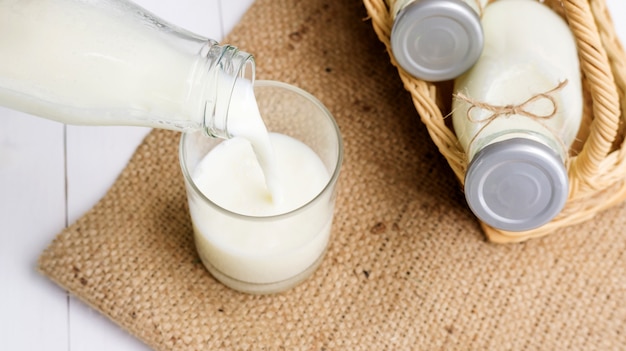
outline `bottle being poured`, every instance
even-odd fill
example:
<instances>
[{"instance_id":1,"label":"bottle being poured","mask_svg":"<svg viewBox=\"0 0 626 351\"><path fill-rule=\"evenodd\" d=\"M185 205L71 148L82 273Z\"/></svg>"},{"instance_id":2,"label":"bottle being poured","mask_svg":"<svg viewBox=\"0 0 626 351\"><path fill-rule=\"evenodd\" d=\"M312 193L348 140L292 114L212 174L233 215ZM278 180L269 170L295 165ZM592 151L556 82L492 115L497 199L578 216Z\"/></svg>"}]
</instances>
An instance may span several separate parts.
<instances>
[{"instance_id":1,"label":"bottle being poured","mask_svg":"<svg viewBox=\"0 0 626 351\"><path fill-rule=\"evenodd\" d=\"M142 8L126 0L62 0L40 1L2 0L0 6L0 105L64 123L83 125L133 125L184 131L202 131L208 136L228 139L239 135L252 144L263 171L272 200L280 200L280 195L273 152L266 129L254 101L253 85L255 69L253 56L230 45L221 46L214 40L200 36L169 24Z\"/></svg>"}]
</instances>

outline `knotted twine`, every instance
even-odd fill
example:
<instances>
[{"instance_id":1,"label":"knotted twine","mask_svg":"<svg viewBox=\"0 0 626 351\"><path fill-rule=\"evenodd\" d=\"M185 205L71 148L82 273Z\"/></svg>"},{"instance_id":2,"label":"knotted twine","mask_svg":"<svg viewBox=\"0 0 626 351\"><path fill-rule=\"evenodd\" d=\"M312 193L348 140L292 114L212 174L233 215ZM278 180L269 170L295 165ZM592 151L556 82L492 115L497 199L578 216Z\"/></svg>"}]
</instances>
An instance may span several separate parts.
<instances>
[{"instance_id":1,"label":"knotted twine","mask_svg":"<svg viewBox=\"0 0 626 351\"><path fill-rule=\"evenodd\" d=\"M500 118L505 118L516 115L526 117L538 123L552 134L554 138L560 145L566 156L567 152L567 146L558 132L543 122L555 117L558 112L558 104L555 98L552 94L561 90L568 84L568 79L562 81L555 87L545 92L539 93L532 96L522 102L517 104L497 105L473 99L461 92L455 92L452 98L466 102L470 105L466 111L466 117L470 123L482 124L469 143L470 147L487 127L496 120ZM550 103L551 109L548 113L541 114L533 112L528 109L529 105L545 98ZM472 115L473 109L480 109L491 112L491 114L481 118L477 118Z\"/></svg>"}]
</instances>

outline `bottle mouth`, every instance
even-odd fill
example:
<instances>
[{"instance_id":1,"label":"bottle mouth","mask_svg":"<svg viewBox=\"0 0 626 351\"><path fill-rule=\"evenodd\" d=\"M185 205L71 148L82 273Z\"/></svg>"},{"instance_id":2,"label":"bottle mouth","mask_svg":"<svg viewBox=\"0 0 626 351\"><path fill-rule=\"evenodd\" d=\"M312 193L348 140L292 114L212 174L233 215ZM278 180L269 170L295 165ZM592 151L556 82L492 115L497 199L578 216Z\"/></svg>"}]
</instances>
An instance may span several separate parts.
<instances>
[{"instance_id":1,"label":"bottle mouth","mask_svg":"<svg viewBox=\"0 0 626 351\"><path fill-rule=\"evenodd\" d=\"M244 51L242 51L233 46L225 45L223 49L222 59L217 62L221 66L223 71L228 74L238 78L243 78L249 80L253 83L255 78L255 61L253 55Z\"/></svg>"},{"instance_id":2,"label":"bottle mouth","mask_svg":"<svg viewBox=\"0 0 626 351\"><path fill-rule=\"evenodd\" d=\"M252 84L254 83L256 66L254 56L233 46L227 45L222 46L214 45L210 47L207 57L212 58L213 63L209 69L213 76L211 80L214 86L207 87L209 94L205 103L204 115L205 117L205 132L208 136L227 139L232 137L228 130L228 120L229 110L235 85L238 80L243 79L247 80Z\"/></svg>"}]
</instances>

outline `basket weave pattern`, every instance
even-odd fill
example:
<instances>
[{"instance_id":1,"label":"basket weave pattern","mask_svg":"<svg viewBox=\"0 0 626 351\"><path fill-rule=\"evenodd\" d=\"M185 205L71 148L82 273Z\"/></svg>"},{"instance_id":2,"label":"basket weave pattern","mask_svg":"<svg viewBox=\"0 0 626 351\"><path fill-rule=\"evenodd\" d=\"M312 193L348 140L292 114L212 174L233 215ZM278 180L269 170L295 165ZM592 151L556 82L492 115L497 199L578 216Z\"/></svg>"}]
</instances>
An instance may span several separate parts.
<instances>
[{"instance_id":1,"label":"basket weave pattern","mask_svg":"<svg viewBox=\"0 0 626 351\"><path fill-rule=\"evenodd\" d=\"M570 151L567 167L570 180L569 196L564 210L550 222L537 229L523 232L509 232L498 230L482 223L482 227L489 240L500 243L517 242L550 234L563 227L573 225L590 219L598 212L618 204L626 199L626 146L624 142L623 127L626 114L626 56L613 27L613 23L604 0L547 0L543 2L564 18L576 39L579 55L584 98L583 119L577 139ZM377 36L386 47L391 61L396 67L406 90L410 92L414 104L433 141L462 184L468 163L467 158L448 121L452 96L452 82L430 83L413 77L399 66L391 53L390 36L393 23L392 9L395 0L363 0Z\"/></svg>"}]
</instances>

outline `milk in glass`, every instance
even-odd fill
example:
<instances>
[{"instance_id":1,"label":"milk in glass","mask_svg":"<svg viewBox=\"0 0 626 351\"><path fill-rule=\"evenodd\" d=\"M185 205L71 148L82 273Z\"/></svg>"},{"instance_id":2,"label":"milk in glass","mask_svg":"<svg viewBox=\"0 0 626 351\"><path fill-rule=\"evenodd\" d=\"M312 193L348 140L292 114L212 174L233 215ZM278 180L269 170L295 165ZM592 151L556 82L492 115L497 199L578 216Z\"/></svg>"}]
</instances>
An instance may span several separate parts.
<instances>
[{"instance_id":1,"label":"milk in glass","mask_svg":"<svg viewBox=\"0 0 626 351\"><path fill-rule=\"evenodd\" d=\"M236 94L249 94L250 99L237 110L229 124L240 136L218 142L193 134L184 135L181 145L181 163L187 184L190 212L194 228L196 247L201 260L213 276L229 287L249 293L272 293L282 291L295 285L311 274L320 263L330 240L334 205L336 179L341 161L341 143L338 131L326 111L319 105L311 104L308 97L286 85L273 82L258 82L261 86L255 89L270 89L263 100L270 99L268 113L261 115L253 95L246 87ZM265 133L262 129L244 122L250 120L260 120L266 117L277 120L278 129L286 131ZM259 148L254 142L261 140L257 144L269 143ZM289 133L308 140L303 142Z\"/></svg>"}]
</instances>

